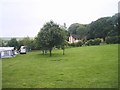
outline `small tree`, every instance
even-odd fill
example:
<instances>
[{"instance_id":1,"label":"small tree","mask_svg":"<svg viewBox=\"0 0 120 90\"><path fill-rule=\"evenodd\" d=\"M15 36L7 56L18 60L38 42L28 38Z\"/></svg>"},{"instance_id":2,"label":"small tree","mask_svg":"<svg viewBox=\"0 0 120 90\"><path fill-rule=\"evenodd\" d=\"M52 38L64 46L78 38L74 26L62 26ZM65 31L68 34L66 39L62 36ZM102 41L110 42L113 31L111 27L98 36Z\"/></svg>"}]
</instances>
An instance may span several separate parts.
<instances>
[{"instance_id":1,"label":"small tree","mask_svg":"<svg viewBox=\"0 0 120 90\"><path fill-rule=\"evenodd\" d=\"M58 25L56 24L52 21L48 22L47 22L40 31L37 36L37 41L39 45L41 48L41 50L49 50L50 54L50 57L52 55L52 51L53 47L60 45L64 45L63 44L65 41L65 33L64 29L63 29Z\"/></svg>"}]
</instances>

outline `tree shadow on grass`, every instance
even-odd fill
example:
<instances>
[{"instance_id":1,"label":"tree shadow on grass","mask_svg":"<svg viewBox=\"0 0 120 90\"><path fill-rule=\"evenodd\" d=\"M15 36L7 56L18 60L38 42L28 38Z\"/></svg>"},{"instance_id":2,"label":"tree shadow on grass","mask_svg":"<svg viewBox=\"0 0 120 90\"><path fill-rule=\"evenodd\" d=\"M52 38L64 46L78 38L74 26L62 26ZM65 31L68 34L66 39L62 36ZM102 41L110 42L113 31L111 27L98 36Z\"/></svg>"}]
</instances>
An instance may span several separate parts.
<instances>
[{"instance_id":1,"label":"tree shadow on grass","mask_svg":"<svg viewBox=\"0 0 120 90\"><path fill-rule=\"evenodd\" d=\"M48 58L53 57L62 57L67 56L60 53L52 53L51 57L49 53L43 54L41 52L36 54L38 55L36 56L46 57L50 57Z\"/></svg>"}]
</instances>

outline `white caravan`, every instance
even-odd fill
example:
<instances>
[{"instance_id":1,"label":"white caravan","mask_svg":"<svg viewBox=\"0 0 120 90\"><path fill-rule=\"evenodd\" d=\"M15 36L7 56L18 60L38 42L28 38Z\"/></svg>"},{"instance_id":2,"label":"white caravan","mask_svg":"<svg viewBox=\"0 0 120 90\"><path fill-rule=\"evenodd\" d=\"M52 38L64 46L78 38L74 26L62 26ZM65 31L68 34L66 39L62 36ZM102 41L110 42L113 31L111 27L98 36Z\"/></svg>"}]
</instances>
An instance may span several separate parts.
<instances>
[{"instance_id":1,"label":"white caravan","mask_svg":"<svg viewBox=\"0 0 120 90\"><path fill-rule=\"evenodd\" d=\"M20 50L20 54L26 54L27 51L26 46L21 46Z\"/></svg>"}]
</instances>

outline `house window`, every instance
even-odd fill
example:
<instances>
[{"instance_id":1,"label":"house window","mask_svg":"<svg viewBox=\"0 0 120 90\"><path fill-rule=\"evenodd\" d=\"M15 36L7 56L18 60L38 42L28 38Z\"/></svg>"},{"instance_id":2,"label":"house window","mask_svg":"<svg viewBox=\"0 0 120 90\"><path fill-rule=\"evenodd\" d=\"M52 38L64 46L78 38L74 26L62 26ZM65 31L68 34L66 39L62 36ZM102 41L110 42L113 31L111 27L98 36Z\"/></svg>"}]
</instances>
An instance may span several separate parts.
<instances>
[{"instance_id":1,"label":"house window","mask_svg":"<svg viewBox=\"0 0 120 90\"><path fill-rule=\"evenodd\" d=\"M9 52L8 51L4 51L4 56L9 56Z\"/></svg>"}]
</instances>

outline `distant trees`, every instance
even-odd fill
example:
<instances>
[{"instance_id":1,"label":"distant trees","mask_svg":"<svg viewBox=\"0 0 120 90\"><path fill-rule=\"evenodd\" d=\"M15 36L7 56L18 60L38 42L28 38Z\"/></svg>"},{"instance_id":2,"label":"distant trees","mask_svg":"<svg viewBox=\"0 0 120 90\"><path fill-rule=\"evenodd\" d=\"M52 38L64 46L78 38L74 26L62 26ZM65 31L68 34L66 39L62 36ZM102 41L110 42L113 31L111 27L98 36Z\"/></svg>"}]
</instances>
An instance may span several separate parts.
<instances>
[{"instance_id":1,"label":"distant trees","mask_svg":"<svg viewBox=\"0 0 120 90\"><path fill-rule=\"evenodd\" d=\"M78 23L73 23L73 25L72 23L68 29L69 33L74 34L78 34L77 31L77 30L80 26L80 24Z\"/></svg>"},{"instance_id":2,"label":"distant trees","mask_svg":"<svg viewBox=\"0 0 120 90\"><path fill-rule=\"evenodd\" d=\"M19 45L19 49L20 47L21 46L26 46L28 51L33 50L36 48L36 44L34 40L29 38L30 37L27 37L23 38L23 39L18 41Z\"/></svg>"},{"instance_id":3,"label":"distant trees","mask_svg":"<svg viewBox=\"0 0 120 90\"><path fill-rule=\"evenodd\" d=\"M87 24L83 24L75 23L73 25L72 23L68 29L68 31L70 34L74 34L78 36L80 40L81 39L85 39L87 34L89 30L88 26L89 27Z\"/></svg>"},{"instance_id":4,"label":"distant trees","mask_svg":"<svg viewBox=\"0 0 120 90\"><path fill-rule=\"evenodd\" d=\"M33 38L35 39L32 39L28 37L23 38L18 40L15 39L17 38L11 38L13 39L9 40L6 46L14 47L19 50L21 46L26 46L28 51L33 50L37 50L35 49L39 50L42 50L44 54L46 51L47 50L49 50L50 54L51 57L52 53L52 49L54 48L58 48L58 47L62 49L63 50L63 54L64 56L64 52L66 43L65 39L66 41L66 35L68 34L67 31L66 31L64 26L61 26L57 24L52 21L48 22L42 27L44 28L41 28L40 33L39 31L37 37ZM1 43L2 41L2 40L0 41Z\"/></svg>"},{"instance_id":5,"label":"distant trees","mask_svg":"<svg viewBox=\"0 0 120 90\"><path fill-rule=\"evenodd\" d=\"M41 48L42 51L47 50L49 50L50 54L50 57L52 55L52 51L53 47L55 47L59 46L64 50L65 35L65 30L62 28L57 24L52 21L48 22L42 27L44 28L41 28L40 32L38 34L36 40L37 38L37 43L38 43L40 48Z\"/></svg>"},{"instance_id":6,"label":"distant trees","mask_svg":"<svg viewBox=\"0 0 120 90\"><path fill-rule=\"evenodd\" d=\"M111 21L113 22L113 29L111 29L110 33L109 31L107 37L105 39L106 43L111 44L111 43L114 44L119 43L120 45L120 14L119 16L120 13L116 14L115 15L111 17Z\"/></svg>"},{"instance_id":7,"label":"distant trees","mask_svg":"<svg viewBox=\"0 0 120 90\"><path fill-rule=\"evenodd\" d=\"M105 40L107 44L115 44L119 43L120 45L120 36L112 36L110 37L109 35L108 38L107 36Z\"/></svg>"},{"instance_id":8,"label":"distant trees","mask_svg":"<svg viewBox=\"0 0 120 90\"><path fill-rule=\"evenodd\" d=\"M99 38L103 38L104 42L105 40L105 38L112 29L113 31L113 25L114 27L112 20L111 22L111 17L103 17L105 18L101 18L95 21L90 24L90 30L88 34L88 39Z\"/></svg>"},{"instance_id":9,"label":"distant trees","mask_svg":"<svg viewBox=\"0 0 120 90\"><path fill-rule=\"evenodd\" d=\"M17 49L18 47L18 40L17 42L16 38L11 38L13 39L9 40L7 46L13 47Z\"/></svg>"},{"instance_id":10,"label":"distant trees","mask_svg":"<svg viewBox=\"0 0 120 90\"><path fill-rule=\"evenodd\" d=\"M1 38L0 40L0 47L4 46L3 45L3 42Z\"/></svg>"},{"instance_id":11,"label":"distant trees","mask_svg":"<svg viewBox=\"0 0 120 90\"><path fill-rule=\"evenodd\" d=\"M100 44L102 40L99 38L95 38L97 39L91 39L86 41L88 42L85 42L85 45L89 45L87 46L94 45L100 45Z\"/></svg>"},{"instance_id":12,"label":"distant trees","mask_svg":"<svg viewBox=\"0 0 120 90\"><path fill-rule=\"evenodd\" d=\"M120 42L119 38L120 36L120 23L119 25L120 19L120 15L118 14L116 14L111 17L104 17L97 19L99 20L94 21L89 24L85 25L87 24L81 24L77 23L71 24L69 28L68 27L68 32L72 34L74 34L80 37L78 38L84 41L91 40L98 38L104 39L103 40L105 43L107 39L107 43L118 43Z\"/></svg>"},{"instance_id":13,"label":"distant trees","mask_svg":"<svg viewBox=\"0 0 120 90\"><path fill-rule=\"evenodd\" d=\"M34 39L32 39L28 37L23 37L25 38L19 39L17 40L16 38L12 38L9 40L5 42L4 40L1 41L6 43L4 44L6 45L2 45L1 43L1 46L14 47L16 47L14 48L19 50L21 46L26 46L28 51L33 50L34 50L38 49L36 44L36 40Z\"/></svg>"},{"instance_id":14,"label":"distant trees","mask_svg":"<svg viewBox=\"0 0 120 90\"><path fill-rule=\"evenodd\" d=\"M50 53L50 57L52 54L52 49L55 48L59 48L63 50L63 54L64 54L65 46L69 46L78 47L84 45L99 45L102 43L113 44L120 43L120 13L116 14L111 17L107 17L99 18L98 20L94 21L89 24L83 24L75 23L71 24L67 31L66 28L66 24L63 25L65 26L61 26L57 24L52 21L48 22L44 25L43 26L34 39L32 39L28 37L23 38L19 40L18 40L15 38L13 38L10 40L9 41L0 39L0 46L9 46L14 47L19 50L20 46L26 46L28 51L33 50L42 50L45 54L48 49ZM70 44L70 43L67 42L70 34L75 34L80 39L79 42Z\"/></svg>"}]
</instances>

